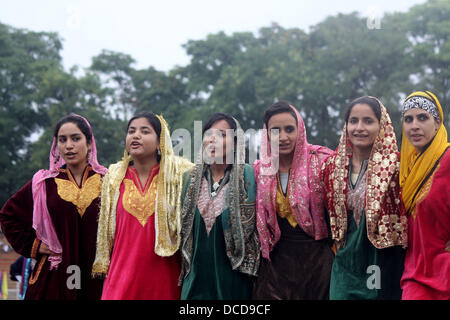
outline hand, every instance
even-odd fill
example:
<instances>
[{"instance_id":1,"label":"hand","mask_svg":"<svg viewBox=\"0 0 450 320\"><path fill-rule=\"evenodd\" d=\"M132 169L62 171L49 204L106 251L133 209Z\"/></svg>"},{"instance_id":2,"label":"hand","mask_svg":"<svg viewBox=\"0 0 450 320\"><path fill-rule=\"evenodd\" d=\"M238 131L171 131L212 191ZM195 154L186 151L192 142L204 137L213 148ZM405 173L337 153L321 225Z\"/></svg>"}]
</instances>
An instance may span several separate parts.
<instances>
[{"instance_id":1,"label":"hand","mask_svg":"<svg viewBox=\"0 0 450 320\"><path fill-rule=\"evenodd\" d=\"M39 247L39 252L40 254L49 255L60 255L50 250L49 247L44 243L42 241Z\"/></svg>"}]
</instances>

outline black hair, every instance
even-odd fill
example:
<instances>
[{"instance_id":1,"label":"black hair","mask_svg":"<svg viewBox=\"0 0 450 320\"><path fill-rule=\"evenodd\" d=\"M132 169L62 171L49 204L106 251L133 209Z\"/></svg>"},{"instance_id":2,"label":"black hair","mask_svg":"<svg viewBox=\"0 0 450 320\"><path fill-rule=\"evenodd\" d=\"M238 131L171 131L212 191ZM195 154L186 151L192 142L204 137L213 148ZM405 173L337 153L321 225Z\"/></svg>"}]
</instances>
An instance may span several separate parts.
<instances>
[{"instance_id":1,"label":"black hair","mask_svg":"<svg viewBox=\"0 0 450 320\"><path fill-rule=\"evenodd\" d=\"M158 136L158 140L160 140L161 130L161 123L154 113L148 111L144 111L136 114L128 122L126 131L128 132L129 127L132 121L133 121L140 118L146 118L149 123L153 128Z\"/></svg>"},{"instance_id":2,"label":"black hair","mask_svg":"<svg viewBox=\"0 0 450 320\"><path fill-rule=\"evenodd\" d=\"M381 107L379 102L377 99L367 96L363 96L358 98L357 98L352 101L348 104L347 109L345 115L345 123L348 123L349 118L351 111L356 104L365 104L369 106L373 111L375 115L379 122L381 119Z\"/></svg>"},{"instance_id":3,"label":"black hair","mask_svg":"<svg viewBox=\"0 0 450 320\"><path fill-rule=\"evenodd\" d=\"M66 123L74 123L80 130L84 135L86 139L88 146L92 141L92 132L87 122L81 117L77 115L72 113L60 119L56 124L54 130L54 138L58 141L57 139L59 131L62 125Z\"/></svg>"},{"instance_id":4,"label":"black hair","mask_svg":"<svg viewBox=\"0 0 450 320\"><path fill-rule=\"evenodd\" d=\"M147 120L154 130L157 135L158 139L158 141L160 141L161 129L161 123L159 119L157 118L155 114L149 111L144 111L136 114L129 120L126 131L128 132L131 122L137 119L143 118L147 119ZM161 155L157 155L157 160L159 163L161 159Z\"/></svg>"},{"instance_id":5,"label":"black hair","mask_svg":"<svg viewBox=\"0 0 450 320\"><path fill-rule=\"evenodd\" d=\"M265 112L263 117L263 121L266 126L267 129L268 127L268 123L271 117L277 114L284 113L290 113L294 118L296 122L296 123L298 127L298 121L297 116L295 112L291 107L289 103L284 101L280 101L271 105Z\"/></svg>"},{"instance_id":6,"label":"black hair","mask_svg":"<svg viewBox=\"0 0 450 320\"><path fill-rule=\"evenodd\" d=\"M231 129L235 131L237 128L236 122L234 120L231 116L223 113L215 113L207 120L203 127L202 132L202 137L206 131L212 127L214 123L221 120L225 120L229 125Z\"/></svg>"}]
</instances>

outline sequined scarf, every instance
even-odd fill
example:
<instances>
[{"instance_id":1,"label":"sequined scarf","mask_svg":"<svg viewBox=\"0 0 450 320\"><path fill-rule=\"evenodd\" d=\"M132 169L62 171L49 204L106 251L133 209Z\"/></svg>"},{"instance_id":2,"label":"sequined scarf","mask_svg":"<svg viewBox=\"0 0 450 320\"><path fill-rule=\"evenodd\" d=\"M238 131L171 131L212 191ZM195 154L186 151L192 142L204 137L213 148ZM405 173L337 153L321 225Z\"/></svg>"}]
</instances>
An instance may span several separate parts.
<instances>
[{"instance_id":1,"label":"sequined scarf","mask_svg":"<svg viewBox=\"0 0 450 320\"><path fill-rule=\"evenodd\" d=\"M297 223L308 235L317 240L328 237L328 232L324 214L324 208L322 186L319 176L321 166L326 157L333 152L328 148L309 144L306 138L306 132L303 120L297 110L291 105L297 116L298 131L296 144L288 184L288 196L291 209ZM277 178L276 171L270 169L276 156L271 154L266 125L264 127L261 142L261 160L257 160L254 165L257 182L257 198L256 202L257 218L257 226L259 234L263 258L270 259L269 254L280 239L281 233L277 220L276 211Z\"/></svg>"},{"instance_id":2,"label":"sequined scarf","mask_svg":"<svg viewBox=\"0 0 450 320\"><path fill-rule=\"evenodd\" d=\"M366 225L368 238L375 247L379 249L398 245L407 246L407 220L402 202L399 181L399 168L400 162L394 130L389 116L385 108L379 100L381 108L380 131L374 142L368 161L364 207L366 216ZM329 214L332 237L338 248L343 247L345 243L348 221L348 188L349 166L352 155L352 149L345 124L336 152L327 159L322 170L322 176L325 186L325 193L326 203Z\"/></svg>"},{"instance_id":3,"label":"sequined scarf","mask_svg":"<svg viewBox=\"0 0 450 320\"><path fill-rule=\"evenodd\" d=\"M251 166L245 165L245 143L243 131L235 118L237 128L236 132L237 138L237 143L234 160L229 179L227 192L225 196L225 201L230 210L229 219L222 221L224 233L226 249L226 253L230 261L232 269L251 275L256 275L259 267L260 250L258 238L255 226L255 204L247 201L247 192L244 178L244 174L247 169L251 169L253 174ZM179 284L181 285L184 279L189 273L193 251L193 223L201 186L206 166L200 159L203 150L200 150L195 166L186 178L184 202L182 210L182 228L181 235L182 241L181 246L182 260L181 275L180 273Z\"/></svg>"},{"instance_id":4,"label":"sequined scarf","mask_svg":"<svg viewBox=\"0 0 450 320\"><path fill-rule=\"evenodd\" d=\"M161 153L160 170L158 176L157 194L155 216L155 229L156 235L154 252L160 256L171 256L178 250L180 242L181 222L181 208L180 201L183 173L193 167L192 163L186 159L174 155L169 130L166 122L161 116L157 116L161 123L160 149ZM131 158L125 150L122 160L117 163L110 166L108 172L104 177L102 185L101 204L97 237L97 250L92 272L93 276L105 276L109 269L111 253L114 242L116 227L116 208L120 193L120 186L125 176Z\"/></svg>"}]
</instances>

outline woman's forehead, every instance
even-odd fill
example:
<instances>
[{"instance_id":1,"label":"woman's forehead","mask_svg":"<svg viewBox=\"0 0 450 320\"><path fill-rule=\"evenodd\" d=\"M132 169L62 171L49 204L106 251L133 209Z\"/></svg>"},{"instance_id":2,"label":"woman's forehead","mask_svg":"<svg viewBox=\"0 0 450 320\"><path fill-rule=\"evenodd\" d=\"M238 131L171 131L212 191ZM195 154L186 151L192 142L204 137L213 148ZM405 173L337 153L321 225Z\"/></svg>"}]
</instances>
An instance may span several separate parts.
<instances>
[{"instance_id":1,"label":"woman's forehead","mask_svg":"<svg viewBox=\"0 0 450 320\"><path fill-rule=\"evenodd\" d=\"M282 113L276 114L271 117L268 122L268 126L270 127L274 127L274 126L278 127L291 126L291 125L296 126L296 121L292 114L288 112L284 112Z\"/></svg>"},{"instance_id":2,"label":"woman's forehead","mask_svg":"<svg viewBox=\"0 0 450 320\"><path fill-rule=\"evenodd\" d=\"M81 130L79 128L77 124L70 122L66 122L68 123L64 123L60 128L58 132L58 136L68 136L76 134L83 134Z\"/></svg>"}]
</instances>

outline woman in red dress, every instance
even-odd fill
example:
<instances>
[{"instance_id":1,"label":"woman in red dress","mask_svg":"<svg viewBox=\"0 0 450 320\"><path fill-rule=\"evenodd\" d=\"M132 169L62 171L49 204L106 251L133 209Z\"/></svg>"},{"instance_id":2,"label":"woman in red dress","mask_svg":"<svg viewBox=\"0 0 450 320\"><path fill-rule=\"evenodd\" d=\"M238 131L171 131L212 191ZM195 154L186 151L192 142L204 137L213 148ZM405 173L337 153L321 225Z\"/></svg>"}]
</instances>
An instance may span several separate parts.
<instances>
[{"instance_id":1,"label":"woman in red dress","mask_svg":"<svg viewBox=\"0 0 450 320\"><path fill-rule=\"evenodd\" d=\"M403 105L403 114L402 119L403 135L401 151L400 172L400 183L402 187L402 196L408 216L408 247L405 259L404 271L401 281L401 286L403 291L402 300L450 300L450 162L450 147L444 122L443 110L436 96L428 91L417 91L407 97Z\"/></svg>"},{"instance_id":2,"label":"woman in red dress","mask_svg":"<svg viewBox=\"0 0 450 320\"><path fill-rule=\"evenodd\" d=\"M93 268L93 274L99 276L107 276L103 289L102 300L150 300L163 299L168 300L180 298L180 288L177 283L180 272L180 258L177 251L180 241L181 218L180 213L180 197L183 173L192 166L190 162L174 155L167 125L164 119L149 112L135 115L128 123L126 142L126 152L121 162L111 165L102 185L102 195L98 234L96 259Z\"/></svg>"}]
</instances>

